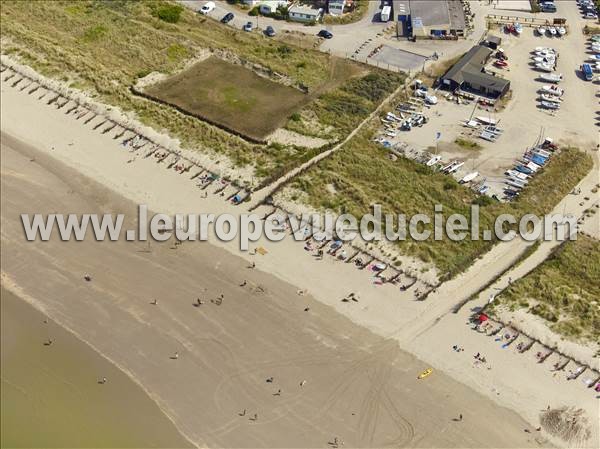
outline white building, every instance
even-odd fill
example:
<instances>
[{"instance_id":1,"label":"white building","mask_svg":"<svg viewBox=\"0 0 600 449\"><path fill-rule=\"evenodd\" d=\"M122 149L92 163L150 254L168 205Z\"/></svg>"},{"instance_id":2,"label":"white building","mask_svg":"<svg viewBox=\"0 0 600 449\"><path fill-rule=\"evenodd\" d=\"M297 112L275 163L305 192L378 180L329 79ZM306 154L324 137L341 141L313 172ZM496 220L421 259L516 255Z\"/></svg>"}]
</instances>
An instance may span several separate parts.
<instances>
[{"instance_id":1,"label":"white building","mask_svg":"<svg viewBox=\"0 0 600 449\"><path fill-rule=\"evenodd\" d=\"M260 12L263 14L267 14L275 12L279 6L288 6L289 2L288 0L244 0L244 3L248 5L251 8L258 6L260 7Z\"/></svg>"},{"instance_id":2,"label":"white building","mask_svg":"<svg viewBox=\"0 0 600 449\"><path fill-rule=\"evenodd\" d=\"M290 8L288 12L290 20L301 22L313 22L319 21L323 14L323 8L314 8L310 6L304 5L295 5Z\"/></svg>"},{"instance_id":3,"label":"white building","mask_svg":"<svg viewBox=\"0 0 600 449\"><path fill-rule=\"evenodd\" d=\"M346 3L346 0L328 0L328 13L331 15L336 16L340 16L343 14Z\"/></svg>"}]
</instances>

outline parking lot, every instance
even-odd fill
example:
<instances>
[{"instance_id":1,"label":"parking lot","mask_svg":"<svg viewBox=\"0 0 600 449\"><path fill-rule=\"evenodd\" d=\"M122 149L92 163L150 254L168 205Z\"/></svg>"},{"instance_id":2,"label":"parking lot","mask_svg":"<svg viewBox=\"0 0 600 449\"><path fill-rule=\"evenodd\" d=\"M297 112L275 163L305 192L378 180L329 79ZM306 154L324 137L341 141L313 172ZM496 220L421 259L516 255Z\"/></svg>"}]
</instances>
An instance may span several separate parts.
<instances>
[{"instance_id":1,"label":"parking lot","mask_svg":"<svg viewBox=\"0 0 600 449\"><path fill-rule=\"evenodd\" d=\"M408 131L398 131L396 137L384 136L388 142L417 150L412 156L425 152L438 153L444 162L455 160L465 161L464 166L454 175L459 179L467 173L476 171L480 174L479 181L485 179L492 192L501 192L505 181L504 172L513 166L516 160L541 137L551 137L560 145L589 150L598 146L598 100L600 93L600 83L585 81L581 74L580 65L589 58L587 40L581 31L587 20L582 18L575 2L561 3L562 17L567 18L570 32L562 38L539 35L533 28L525 27L521 36L506 34L501 30L493 30L493 34L502 36L502 46L508 55L508 67L504 69L493 67L490 60L489 68L511 81L511 92L504 108L496 112L492 106L474 108L475 102L458 103L444 99L447 92L440 90L430 93L436 95L440 101L437 105L423 107L421 111L429 118L429 122ZM550 111L540 107L540 90L546 83L539 80L541 72L534 70L532 57L535 47L552 47L559 53L556 74L563 74L563 80L558 86L565 91L559 111ZM478 116L495 120L504 132L494 143L479 138L479 132L464 126L465 121ZM456 144L457 138L478 144L470 148ZM436 140L438 131L442 135Z\"/></svg>"},{"instance_id":2,"label":"parking lot","mask_svg":"<svg viewBox=\"0 0 600 449\"><path fill-rule=\"evenodd\" d=\"M419 54L400 49L394 48L388 45L384 45L373 57L369 58L382 64L382 66L388 65L407 71L413 71L416 69L421 69L428 57Z\"/></svg>"}]
</instances>

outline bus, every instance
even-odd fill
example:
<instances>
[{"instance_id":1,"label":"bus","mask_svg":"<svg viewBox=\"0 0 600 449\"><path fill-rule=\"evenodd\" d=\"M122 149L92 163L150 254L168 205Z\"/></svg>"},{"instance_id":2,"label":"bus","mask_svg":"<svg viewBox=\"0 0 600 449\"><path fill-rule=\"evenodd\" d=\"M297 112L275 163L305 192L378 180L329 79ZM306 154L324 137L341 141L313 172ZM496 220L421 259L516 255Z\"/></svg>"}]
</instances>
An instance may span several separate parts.
<instances>
[{"instance_id":1,"label":"bus","mask_svg":"<svg viewBox=\"0 0 600 449\"><path fill-rule=\"evenodd\" d=\"M586 81L592 81L593 79L593 73L591 65L588 63L584 63L582 66L582 70L584 77Z\"/></svg>"}]
</instances>

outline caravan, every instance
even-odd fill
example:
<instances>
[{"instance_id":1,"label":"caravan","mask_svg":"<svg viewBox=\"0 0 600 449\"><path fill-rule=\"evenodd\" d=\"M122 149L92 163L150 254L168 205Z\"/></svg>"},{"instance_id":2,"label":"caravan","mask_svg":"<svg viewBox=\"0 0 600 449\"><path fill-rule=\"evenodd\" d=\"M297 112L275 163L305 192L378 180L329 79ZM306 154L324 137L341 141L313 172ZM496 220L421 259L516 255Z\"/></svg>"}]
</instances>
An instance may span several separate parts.
<instances>
[{"instance_id":1,"label":"caravan","mask_svg":"<svg viewBox=\"0 0 600 449\"><path fill-rule=\"evenodd\" d=\"M391 6L387 5L384 5L380 13L380 21L383 22L387 22L390 20L391 16Z\"/></svg>"}]
</instances>

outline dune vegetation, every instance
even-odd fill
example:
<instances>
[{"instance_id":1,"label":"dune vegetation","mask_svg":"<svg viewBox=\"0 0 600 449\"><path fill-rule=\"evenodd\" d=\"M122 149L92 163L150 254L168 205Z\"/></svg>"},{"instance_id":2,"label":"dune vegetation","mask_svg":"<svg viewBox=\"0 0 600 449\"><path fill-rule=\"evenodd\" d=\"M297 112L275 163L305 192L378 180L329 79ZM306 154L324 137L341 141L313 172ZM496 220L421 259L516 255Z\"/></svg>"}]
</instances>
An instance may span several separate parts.
<instances>
[{"instance_id":1,"label":"dune vegetation","mask_svg":"<svg viewBox=\"0 0 600 449\"><path fill-rule=\"evenodd\" d=\"M375 124L370 128L365 128L339 151L314 166L293 181L286 192L293 201L302 202L318 209L324 209L361 216L371 211L371 204L380 204L383 213L404 214L408 217L421 212L433 217L435 204L442 204L444 217L457 213L470 219L472 204L480 205L480 240L473 240L468 237L461 241L453 241L447 238L437 241L432 238L419 242L408 239L397 243L399 252L434 264L443 278L452 277L468 268L476 258L488 251L497 241L486 241L481 238L484 229L493 229L495 217L505 213L520 217L529 213L540 215L547 213L589 172L593 164L590 156L574 148L565 148L555 155L541 173L533 179L517 200L510 203L502 203L485 196L480 196L457 182L451 177L432 170L424 165L407 158L389 158L389 152L371 140L375 129Z\"/></svg>"},{"instance_id":2,"label":"dune vegetation","mask_svg":"<svg viewBox=\"0 0 600 449\"><path fill-rule=\"evenodd\" d=\"M259 180L274 172L280 172L300 164L315 152L291 145L254 144L196 118L184 115L167 106L134 95L130 89L139 79L153 72L173 74L182 70L189 61L208 50L227 54L233 61L246 67L257 67L273 79L285 79L312 99L319 99L319 109L326 108L328 94L346 99L342 106L334 108L340 123L350 126L377 106L377 101L366 101L345 89L342 83L353 77L363 77L366 83L381 86L380 78L391 92L403 78L399 77L388 84L389 77L385 72L326 54L313 49L297 47L292 40L267 38L259 31L248 33L220 23L174 3L156 0L143 1L123 0L82 0L33 2L5 0L0 10L2 53L16 55L19 59L45 75L87 92L100 101L134 113L144 123L179 139L188 149L225 155L237 166L250 166ZM337 132L335 138L343 138L343 132ZM359 103L360 109L348 107Z\"/></svg>"},{"instance_id":3,"label":"dune vegetation","mask_svg":"<svg viewBox=\"0 0 600 449\"><path fill-rule=\"evenodd\" d=\"M600 337L600 242L590 237L580 234L576 241L565 242L543 263L522 279L517 280L497 297L494 307L505 306L512 310L523 309L544 319L553 331L570 338L599 342Z\"/></svg>"}]
</instances>

